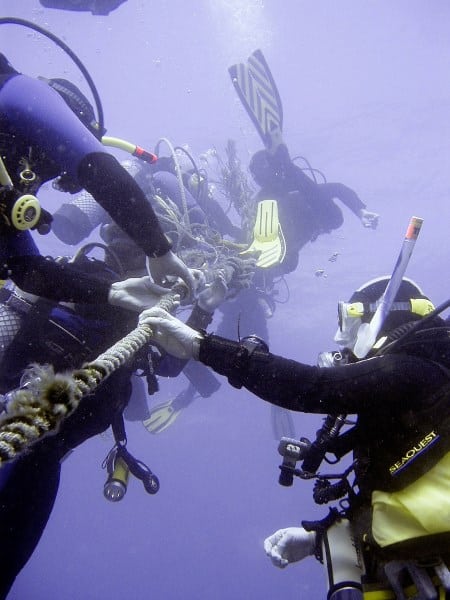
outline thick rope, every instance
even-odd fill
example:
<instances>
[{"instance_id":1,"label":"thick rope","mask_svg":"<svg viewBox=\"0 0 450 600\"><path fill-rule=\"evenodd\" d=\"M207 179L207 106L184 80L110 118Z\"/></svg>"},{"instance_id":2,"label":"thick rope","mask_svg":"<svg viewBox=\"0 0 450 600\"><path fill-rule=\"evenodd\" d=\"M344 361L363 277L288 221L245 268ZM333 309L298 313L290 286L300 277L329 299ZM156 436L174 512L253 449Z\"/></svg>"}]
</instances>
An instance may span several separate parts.
<instances>
[{"instance_id":1,"label":"thick rope","mask_svg":"<svg viewBox=\"0 0 450 600\"><path fill-rule=\"evenodd\" d=\"M146 325L140 325L104 352L93 361L86 364L80 369L62 374L54 373L52 366L33 365L29 372L32 377L30 387L18 390L8 407L8 414L0 420L0 466L6 462L15 459L30 448L30 446L48 435L57 433L62 421L72 414L79 405L83 397L95 391L102 381L133 358L138 351L151 341L152 335L150 327ZM169 312L173 309L176 296L184 292L183 286L175 286L173 290L161 298L157 305Z\"/></svg>"}]
</instances>

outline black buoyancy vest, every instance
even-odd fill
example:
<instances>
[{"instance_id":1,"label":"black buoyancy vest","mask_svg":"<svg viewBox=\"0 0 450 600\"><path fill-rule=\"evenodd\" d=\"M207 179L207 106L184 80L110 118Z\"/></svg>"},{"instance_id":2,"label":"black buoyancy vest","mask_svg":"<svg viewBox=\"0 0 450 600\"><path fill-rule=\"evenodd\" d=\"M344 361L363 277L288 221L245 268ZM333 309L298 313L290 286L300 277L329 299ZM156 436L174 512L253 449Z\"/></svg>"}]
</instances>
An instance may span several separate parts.
<instances>
[{"instance_id":1,"label":"black buoyancy vest","mask_svg":"<svg viewBox=\"0 0 450 600\"><path fill-rule=\"evenodd\" d=\"M417 480L439 462L450 449L450 333L445 326L440 326L423 335L417 333L408 340L408 348L403 344L395 350L411 353L426 358L434 363L446 376L447 381L428 395L424 395L422 406L410 409L406 398L404 410L392 417L391 425L399 425L397 429L392 427L388 441L383 433L373 446L364 439L364 427L357 426L357 450L355 454L360 463L357 473L358 485L362 493L369 494L375 489L388 492L398 491Z\"/></svg>"}]
</instances>

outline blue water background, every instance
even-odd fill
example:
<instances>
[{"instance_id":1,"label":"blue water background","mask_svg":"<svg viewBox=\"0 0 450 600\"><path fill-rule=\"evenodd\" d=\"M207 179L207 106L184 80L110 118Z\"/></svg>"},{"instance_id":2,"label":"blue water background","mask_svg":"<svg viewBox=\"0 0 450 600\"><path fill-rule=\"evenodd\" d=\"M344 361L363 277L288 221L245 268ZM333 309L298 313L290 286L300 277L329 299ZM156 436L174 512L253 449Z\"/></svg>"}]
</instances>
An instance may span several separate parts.
<instances>
[{"instance_id":1,"label":"blue water background","mask_svg":"<svg viewBox=\"0 0 450 600\"><path fill-rule=\"evenodd\" d=\"M367 279L391 272L411 215L421 216L425 222L407 272L437 304L449 297L448 240L450 221L450 40L448 33L450 6L446 0L312 0L129 0L107 17L45 9L35 0L0 0L0 14L27 18L60 36L81 57L96 83L103 102L108 132L151 149L162 136L177 144L188 144L195 155L215 146L222 153L227 139L235 139L244 166L261 144L232 87L226 68L261 47L274 74L284 104L284 137L293 155L304 155L331 180L353 187L370 209L381 215L378 230L367 230L344 208L345 223L339 231L322 237L302 250L298 270L286 277L290 295L269 322L271 351L312 364L321 350L335 349L332 340L336 327L336 303ZM17 579L10 600L124 600L257 600L318 600L326 596L323 567L312 558L282 571L273 567L262 550L262 540L276 529L325 515L327 509L313 505L310 483L297 481L291 489L277 485L279 457L271 427L269 406L245 391L237 391L226 384L210 399L197 399L166 432L153 437L138 423L128 425L129 449L159 475L162 487L156 496L148 496L138 481L131 481L124 501L111 505L102 495L105 474L100 465L113 442L109 433L83 444L64 463L60 491L48 527L33 557ZM1 47L18 69L33 75L70 78L89 94L83 79L68 58L48 40L17 26L1 27ZM159 395L150 399L150 404L173 398L187 384L184 375L175 380L162 380ZM295 414L296 435L313 436L321 418ZM72 252L52 235L37 239L43 252L54 255ZM46 186L39 196L52 210L68 199ZM337 262L327 260L337 251ZM323 268L326 276L315 276Z\"/></svg>"}]
</instances>

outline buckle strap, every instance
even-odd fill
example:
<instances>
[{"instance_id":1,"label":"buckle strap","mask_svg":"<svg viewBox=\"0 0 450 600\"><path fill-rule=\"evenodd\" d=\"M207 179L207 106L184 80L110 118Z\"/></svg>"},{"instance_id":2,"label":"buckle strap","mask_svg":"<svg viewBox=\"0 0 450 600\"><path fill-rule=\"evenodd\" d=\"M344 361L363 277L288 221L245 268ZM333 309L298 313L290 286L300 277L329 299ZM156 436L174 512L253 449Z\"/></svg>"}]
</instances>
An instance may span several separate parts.
<instances>
[{"instance_id":1,"label":"buckle strap","mask_svg":"<svg viewBox=\"0 0 450 600\"><path fill-rule=\"evenodd\" d=\"M18 294L13 290L2 288L0 291L0 302L1 302L12 308L16 311L22 314L28 314L35 304L27 300Z\"/></svg>"}]
</instances>

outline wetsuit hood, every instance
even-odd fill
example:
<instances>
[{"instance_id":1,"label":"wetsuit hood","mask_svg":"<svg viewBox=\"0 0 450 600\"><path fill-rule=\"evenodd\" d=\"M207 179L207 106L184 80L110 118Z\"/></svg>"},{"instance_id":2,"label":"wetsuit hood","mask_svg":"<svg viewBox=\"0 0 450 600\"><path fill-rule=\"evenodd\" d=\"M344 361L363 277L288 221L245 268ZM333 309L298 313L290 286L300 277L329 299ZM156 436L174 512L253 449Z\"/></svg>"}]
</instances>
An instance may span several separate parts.
<instances>
[{"instance_id":1,"label":"wetsuit hood","mask_svg":"<svg viewBox=\"0 0 450 600\"><path fill-rule=\"evenodd\" d=\"M341 301L338 306L339 326L334 339L339 345L353 350L357 337L359 326L363 323L368 323L373 317L377 304L381 299L390 279L387 275L365 282L354 292L347 303ZM434 308L431 302L418 285L410 279L404 277L395 298L394 303L383 324L380 333L380 337L406 323L417 320ZM426 312L421 313L414 307L420 301L424 301L419 307Z\"/></svg>"}]
</instances>

